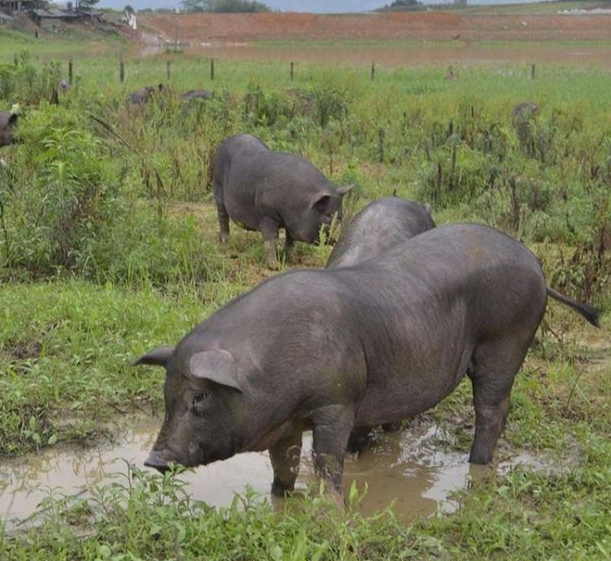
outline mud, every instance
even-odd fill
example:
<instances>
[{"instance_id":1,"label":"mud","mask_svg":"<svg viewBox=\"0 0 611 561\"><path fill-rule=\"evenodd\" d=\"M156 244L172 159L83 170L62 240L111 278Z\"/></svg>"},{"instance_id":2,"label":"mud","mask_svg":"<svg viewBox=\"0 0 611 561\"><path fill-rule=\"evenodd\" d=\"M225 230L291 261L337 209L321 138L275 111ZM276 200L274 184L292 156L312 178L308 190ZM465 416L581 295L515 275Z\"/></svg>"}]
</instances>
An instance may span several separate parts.
<instances>
[{"instance_id":1,"label":"mud","mask_svg":"<svg viewBox=\"0 0 611 561\"><path fill-rule=\"evenodd\" d=\"M368 492L358 508L365 514L371 514L392 504L397 514L406 521L438 511L451 512L459 505L451 499L452 492L469 486L472 480L482 477L488 468L469 466L466 453L440 451L435 445L437 426L416 425L410 429L392 434L380 434L371 449L346 461L344 482L347 490L354 481L361 490L367 486ZM10 527L35 513L40 502L52 492L56 496L86 496L94 486L116 482L124 482L128 462L140 467L153 444L160 422L150 416L132 419L130 428L124 431L119 444L109 444L86 450L59 446L2 463L0 467L0 515ZM195 499L219 506L230 504L236 492L243 492L247 484L262 495L262 499L268 497L272 478L272 471L267 453L248 453L181 475L188 484L187 489ZM306 436L297 488L303 488L315 481L311 459L311 438ZM521 463L532 469L547 469L544 463L525 454L499 464L497 470L508 471L515 463Z\"/></svg>"}]
</instances>

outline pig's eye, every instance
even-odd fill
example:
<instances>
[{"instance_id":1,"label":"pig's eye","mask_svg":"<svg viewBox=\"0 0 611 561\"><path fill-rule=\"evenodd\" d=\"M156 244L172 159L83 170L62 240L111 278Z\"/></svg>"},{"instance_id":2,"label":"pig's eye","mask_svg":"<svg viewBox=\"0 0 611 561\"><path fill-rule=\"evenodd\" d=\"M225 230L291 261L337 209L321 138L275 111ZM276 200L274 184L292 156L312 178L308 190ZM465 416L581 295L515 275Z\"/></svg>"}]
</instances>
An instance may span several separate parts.
<instances>
[{"instance_id":1,"label":"pig's eye","mask_svg":"<svg viewBox=\"0 0 611 561\"><path fill-rule=\"evenodd\" d=\"M197 394L194 396L193 401L193 406L201 405L204 402L210 397L210 394L206 392L202 392L204 393Z\"/></svg>"}]
</instances>

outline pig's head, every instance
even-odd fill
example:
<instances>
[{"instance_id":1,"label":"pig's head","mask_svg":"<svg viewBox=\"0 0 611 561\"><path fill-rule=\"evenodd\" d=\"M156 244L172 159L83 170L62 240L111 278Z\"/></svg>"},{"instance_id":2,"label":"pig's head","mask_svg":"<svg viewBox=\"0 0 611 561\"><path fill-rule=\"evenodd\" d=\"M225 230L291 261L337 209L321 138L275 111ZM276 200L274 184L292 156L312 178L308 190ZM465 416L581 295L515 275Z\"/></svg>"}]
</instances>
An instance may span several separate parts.
<instances>
[{"instance_id":1,"label":"pig's head","mask_svg":"<svg viewBox=\"0 0 611 561\"><path fill-rule=\"evenodd\" d=\"M192 353L178 352L172 347L163 347L152 351L140 358L135 364L163 366L166 370L166 378L164 387L165 417L155 445L144 465L164 472L172 462L187 467L194 467L226 459L239 452L247 424L246 405L242 395L244 385L237 365L231 353L221 349L210 349Z\"/></svg>"},{"instance_id":2,"label":"pig's head","mask_svg":"<svg viewBox=\"0 0 611 561\"><path fill-rule=\"evenodd\" d=\"M336 188L332 187L328 190L316 194L310 203L310 205L300 217L299 224L291 232L301 241L308 243L318 243L321 229L328 234L330 229L331 224L334 219L341 223L342 217L342 204L343 198L353 186L343 186Z\"/></svg>"},{"instance_id":3,"label":"pig's head","mask_svg":"<svg viewBox=\"0 0 611 561\"><path fill-rule=\"evenodd\" d=\"M17 125L18 119L18 115L14 113L6 113L0 112L0 147L3 146L8 145L16 141L15 136Z\"/></svg>"}]
</instances>

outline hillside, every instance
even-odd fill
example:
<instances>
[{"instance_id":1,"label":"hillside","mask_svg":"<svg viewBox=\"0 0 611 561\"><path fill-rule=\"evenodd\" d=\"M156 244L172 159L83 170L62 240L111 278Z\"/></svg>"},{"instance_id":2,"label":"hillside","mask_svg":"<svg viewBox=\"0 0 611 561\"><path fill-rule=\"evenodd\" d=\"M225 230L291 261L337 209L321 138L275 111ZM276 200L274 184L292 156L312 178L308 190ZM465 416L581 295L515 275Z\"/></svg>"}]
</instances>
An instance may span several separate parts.
<instances>
[{"instance_id":1,"label":"hillside","mask_svg":"<svg viewBox=\"0 0 611 561\"><path fill-rule=\"evenodd\" d=\"M611 15L586 16L553 15L514 15L453 12L430 12L426 13L402 13L330 15L271 13L253 14L181 14L177 15L147 14L140 15L140 24L149 31L167 39L173 38L175 25L179 40L197 44L203 42L239 42L297 40L392 40L437 41L455 40L468 41L570 41L611 40Z\"/></svg>"}]
</instances>

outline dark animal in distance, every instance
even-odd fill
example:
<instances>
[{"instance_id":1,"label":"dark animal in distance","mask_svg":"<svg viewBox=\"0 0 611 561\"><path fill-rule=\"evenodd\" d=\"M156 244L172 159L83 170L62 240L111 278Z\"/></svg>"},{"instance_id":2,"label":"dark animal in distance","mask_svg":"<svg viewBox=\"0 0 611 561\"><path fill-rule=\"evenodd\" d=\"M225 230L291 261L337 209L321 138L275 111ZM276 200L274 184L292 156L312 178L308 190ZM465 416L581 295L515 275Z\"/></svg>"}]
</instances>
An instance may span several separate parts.
<instances>
[{"instance_id":1,"label":"dark animal in distance","mask_svg":"<svg viewBox=\"0 0 611 561\"><path fill-rule=\"evenodd\" d=\"M225 138L215 153L212 164L212 180L220 228L219 238L223 243L228 240L230 219L247 230L259 231L263 234L267 265L274 269L277 265L277 249L280 229L284 229L286 234L285 252L288 260L294 241L309 243L318 243L321 229L328 230L334 218L342 219L342 199L351 187L334 187L320 171L304 158L291 154L273 151L260 139L247 133Z\"/></svg>"},{"instance_id":2,"label":"dark animal in distance","mask_svg":"<svg viewBox=\"0 0 611 561\"><path fill-rule=\"evenodd\" d=\"M533 133L532 125L539 111L539 107L535 102L527 101L518 104L512 108L511 118L512 124L516 131L518 138L529 154L533 155L535 151L535 139Z\"/></svg>"},{"instance_id":3,"label":"dark animal in distance","mask_svg":"<svg viewBox=\"0 0 611 561\"><path fill-rule=\"evenodd\" d=\"M159 84L157 87L151 86L146 86L135 91L128 95L128 99L131 104L138 105L144 105L153 99L154 95L159 93L163 93L164 89L163 84Z\"/></svg>"},{"instance_id":4,"label":"dark animal in distance","mask_svg":"<svg viewBox=\"0 0 611 561\"><path fill-rule=\"evenodd\" d=\"M181 99L184 101L190 101L196 99L201 99L206 100L212 98L214 94L213 92L208 90L203 89L201 90L191 90L181 95Z\"/></svg>"},{"instance_id":5,"label":"dark animal in distance","mask_svg":"<svg viewBox=\"0 0 611 561\"><path fill-rule=\"evenodd\" d=\"M12 113L0 112L0 147L8 145L16 142L15 134L18 123L18 114Z\"/></svg>"},{"instance_id":6,"label":"dark animal in distance","mask_svg":"<svg viewBox=\"0 0 611 561\"><path fill-rule=\"evenodd\" d=\"M512 112L512 120L520 119L529 118L537 114L539 109L538 105L535 103L530 101L526 101L518 104L513 107Z\"/></svg>"},{"instance_id":7,"label":"dark animal in distance","mask_svg":"<svg viewBox=\"0 0 611 561\"><path fill-rule=\"evenodd\" d=\"M521 242L486 226L458 224L434 228L357 265L329 269L292 271L270 279L219 309L174 346L158 348L141 357L136 363L163 366L167 370L164 388L166 413L158 438L145 464L164 472L171 463L193 466L204 465L247 451L269 450L274 473L272 492L278 496L293 490L298 470L303 431L312 430L315 468L337 499L341 494L344 455L351 432L357 427L378 425L412 417L436 405L468 375L474 388L475 435L469 458L475 464L489 463L508 413L512 384L544 314L547 300L546 285L540 263ZM594 324L598 310L573 302Z\"/></svg>"}]
</instances>

